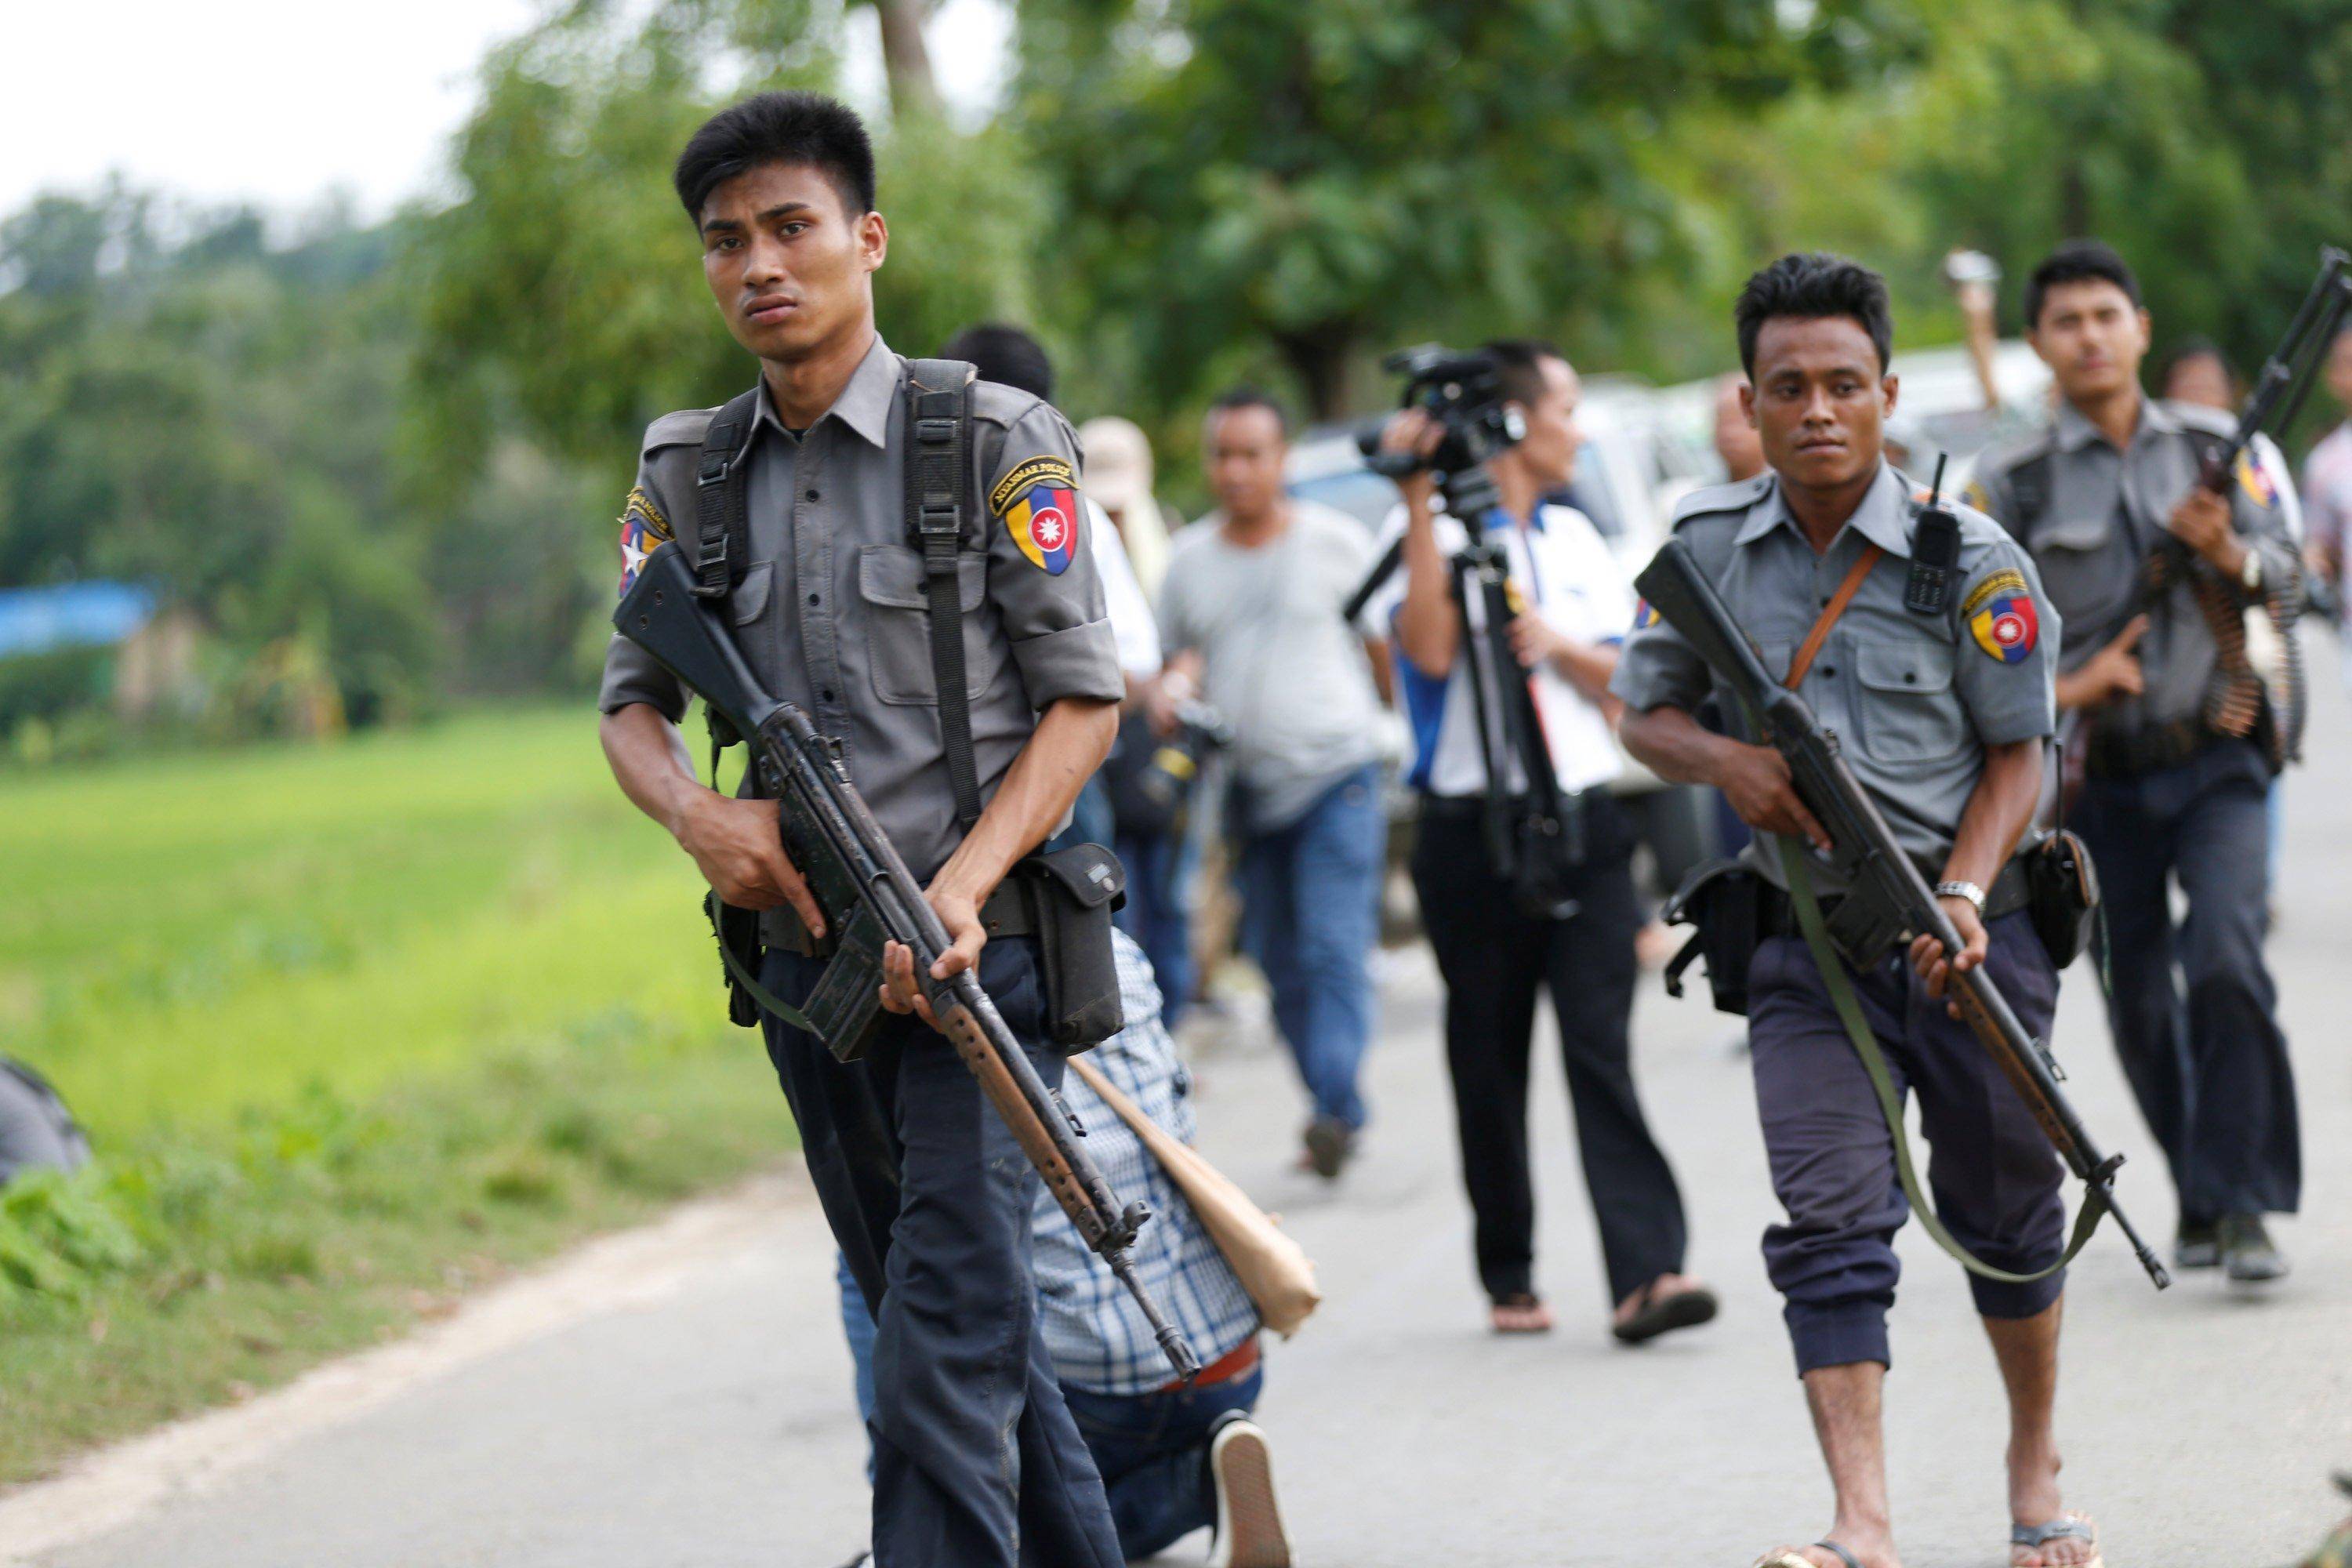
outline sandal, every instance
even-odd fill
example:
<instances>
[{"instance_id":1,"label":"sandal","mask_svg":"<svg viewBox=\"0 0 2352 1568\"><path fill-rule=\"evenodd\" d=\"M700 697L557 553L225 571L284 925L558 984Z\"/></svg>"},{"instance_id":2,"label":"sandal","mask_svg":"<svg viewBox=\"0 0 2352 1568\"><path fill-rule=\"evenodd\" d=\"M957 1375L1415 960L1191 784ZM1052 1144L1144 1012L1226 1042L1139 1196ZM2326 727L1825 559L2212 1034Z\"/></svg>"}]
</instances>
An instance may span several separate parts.
<instances>
[{"instance_id":1,"label":"sandal","mask_svg":"<svg viewBox=\"0 0 2352 1568\"><path fill-rule=\"evenodd\" d=\"M1634 1293L1635 1307L1630 1318L1612 1324L1612 1335L1623 1344L1640 1344L1668 1331L1704 1324L1717 1317L1719 1303L1712 1291L1702 1286L1690 1287L1664 1296L1656 1296L1654 1281Z\"/></svg>"},{"instance_id":2,"label":"sandal","mask_svg":"<svg viewBox=\"0 0 2352 1568\"><path fill-rule=\"evenodd\" d=\"M2072 1513L2038 1526L2013 1525L2011 1530L2011 1545L2039 1552L2048 1542L2063 1539L2080 1540L2092 1545L2093 1554L2084 1563L2063 1568L2104 1568L2104 1559L2098 1549L2096 1526L2087 1516Z\"/></svg>"},{"instance_id":3,"label":"sandal","mask_svg":"<svg viewBox=\"0 0 2352 1568\"><path fill-rule=\"evenodd\" d=\"M1542 1299L1531 1292L1520 1291L1495 1299L1490 1306L1490 1323L1494 1332L1507 1335L1526 1335L1549 1332L1555 1325ZM1529 1321L1521 1323L1505 1323L1502 1317L1506 1312L1525 1314Z\"/></svg>"},{"instance_id":4,"label":"sandal","mask_svg":"<svg viewBox=\"0 0 2352 1568\"><path fill-rule=\"evenodd\" d=\"M1752 1568L1817 1568L1795 1549L1781 1549L1758 1561ZM1830 1551L1838 1557L1845 1568L1862 1568L1861 1563L1850 1552L1835 1542L1825 1539L1812 1543L1812 1548Z\"/></svg>"}]
</instances>

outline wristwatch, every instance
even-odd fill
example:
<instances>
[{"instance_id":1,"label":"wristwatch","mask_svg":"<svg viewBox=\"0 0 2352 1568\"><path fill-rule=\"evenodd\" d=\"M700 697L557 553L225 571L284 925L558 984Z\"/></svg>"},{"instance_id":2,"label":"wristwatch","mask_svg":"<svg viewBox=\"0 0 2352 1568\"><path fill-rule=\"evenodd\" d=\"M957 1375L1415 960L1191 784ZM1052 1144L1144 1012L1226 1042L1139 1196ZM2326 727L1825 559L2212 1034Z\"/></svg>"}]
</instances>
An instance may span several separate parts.
<instances>
[{"instance_id":1,"label":"wristwatch","mask_svg":"<svg viewBox=\"0 0 2352 1568\"><path fill-rule=\"evenodd\" d=\"M1933 890L1937 897L1958 897L1969 901L1981 920L1986 907L1986 894L1983 889L1973 882L1962 880L1947 880L1937 883Z\"/></svg>"},{"instance_id":2,"label":"wristwatch","mask_svg":"<svg viewBox=\"0 0 2352 1568\"><path fill-rule=\"evenodd\" d=\"M2263 579L2263 562L2259 552L2250 546L2246 546L2240 575L2243 588L2250 595L2261 592Z\"/></svg>"}]
</instances>

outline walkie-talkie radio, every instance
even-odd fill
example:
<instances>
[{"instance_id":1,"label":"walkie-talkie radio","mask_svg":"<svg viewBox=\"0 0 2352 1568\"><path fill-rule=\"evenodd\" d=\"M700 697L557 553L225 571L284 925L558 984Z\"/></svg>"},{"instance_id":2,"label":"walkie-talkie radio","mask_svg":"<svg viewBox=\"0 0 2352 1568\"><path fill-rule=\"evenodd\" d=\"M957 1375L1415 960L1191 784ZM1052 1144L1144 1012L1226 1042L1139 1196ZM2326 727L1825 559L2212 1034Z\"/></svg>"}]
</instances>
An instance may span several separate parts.
<instances>
[{"instance_id":1,"label":"walkie-talkie radio","mask_svg":"<svg viewBox=\"0 0 2352 1568\"><path fill-rule=\"evenodd\" d=\"M1948 456L1939 454L1928 497L1916 521L1911 551L1912 563L1904 595L1906 609L1923 616L1941 616L1947 605L1949 583L1958 564L1960 530L1958 518L1942 500L1941 487Z\"/></svg>"}]
</instances>

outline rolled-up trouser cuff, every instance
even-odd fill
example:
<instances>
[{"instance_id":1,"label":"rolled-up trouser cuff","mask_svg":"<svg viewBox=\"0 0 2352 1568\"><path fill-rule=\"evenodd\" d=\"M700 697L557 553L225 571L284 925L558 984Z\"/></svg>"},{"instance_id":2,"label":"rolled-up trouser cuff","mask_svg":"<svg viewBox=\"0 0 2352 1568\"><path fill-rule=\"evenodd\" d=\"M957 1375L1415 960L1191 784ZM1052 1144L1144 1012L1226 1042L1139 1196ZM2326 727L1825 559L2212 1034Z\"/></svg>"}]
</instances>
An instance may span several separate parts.
<instances>
[{"instance_id":1,"label":"rolled-up trouser cuff","mask_svg":"<svg viewBox=\"0 0 2352 1568\"><path fill-rule=\"evenodd\" d=\"M1985 1318L2001 1320L2021 1320L2036 1316L2053 1305L2063 1292L2066 1271L2061 1270L2048 1278L2024 1284L1988 1279L1971 1273L1969 1281L1978 1313ZM2037 1261L2029 1266L2013 1266L2021 1271L2027 1267L2043 1267L2052 1259Z\"/></svg>"},{"instance_id":2,"label":"rolled-up trouser cuff","mask_svg":"<svg viewBox=\"0 0 2352 1568\"><path fill-rule=\"evenodd\" d=\"M1800 1377L1817 1368L1871 1362L1892 1366L1885 1317L1890 1303L1874 1298L1818 1304L1791 1300L1784 1304L1784 1320L1790 1334Z\"/></svg>"}]
</instances>

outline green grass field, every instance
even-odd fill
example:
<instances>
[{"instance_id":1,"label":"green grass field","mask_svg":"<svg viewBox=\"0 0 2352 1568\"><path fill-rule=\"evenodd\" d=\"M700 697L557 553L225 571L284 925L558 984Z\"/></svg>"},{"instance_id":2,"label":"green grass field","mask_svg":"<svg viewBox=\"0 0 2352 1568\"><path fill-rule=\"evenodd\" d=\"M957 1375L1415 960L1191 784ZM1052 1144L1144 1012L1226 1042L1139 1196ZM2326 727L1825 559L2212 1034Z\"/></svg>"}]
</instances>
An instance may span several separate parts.
<instances>
[{"instance_id":1,"label":"green grass field","mask_svg":"<svg viewBox=\"0 0 2352 1568\"><path fill-rule=\"evenodd\" d=\"M612 788L583 709L475 715L425 731L0 778L0 1045L52 1077L90 1130L101 1160L71 1183L22 1182L0 1195L0 1484L42 1472L74 1448L288 1376L319 1357L394 1331L467 1283L776 1158L790 1142L782 1100L755 1036L726 1027L693 868Z\"/></svg>"}]
</instances>

